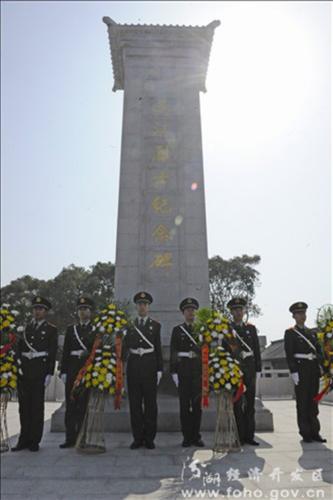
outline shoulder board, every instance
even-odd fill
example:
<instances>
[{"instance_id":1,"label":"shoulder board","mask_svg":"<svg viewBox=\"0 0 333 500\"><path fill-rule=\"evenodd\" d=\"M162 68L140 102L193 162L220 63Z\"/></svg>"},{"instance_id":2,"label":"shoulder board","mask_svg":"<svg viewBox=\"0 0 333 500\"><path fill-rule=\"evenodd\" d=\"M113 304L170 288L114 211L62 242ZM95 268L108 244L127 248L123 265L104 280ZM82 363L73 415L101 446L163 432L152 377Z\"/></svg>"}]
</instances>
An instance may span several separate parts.
<instances>
[{"instance_id":1,"label":"shoulder board","mask_svg":"<svg viewBox=\"0 0 333 500\"><path fill-rule=\"evenodd\" d=\"M157 321L151 318L150 317L150 322L156 325L156 326L160 326L160 323Z\"/></svg>"}]
</instances>

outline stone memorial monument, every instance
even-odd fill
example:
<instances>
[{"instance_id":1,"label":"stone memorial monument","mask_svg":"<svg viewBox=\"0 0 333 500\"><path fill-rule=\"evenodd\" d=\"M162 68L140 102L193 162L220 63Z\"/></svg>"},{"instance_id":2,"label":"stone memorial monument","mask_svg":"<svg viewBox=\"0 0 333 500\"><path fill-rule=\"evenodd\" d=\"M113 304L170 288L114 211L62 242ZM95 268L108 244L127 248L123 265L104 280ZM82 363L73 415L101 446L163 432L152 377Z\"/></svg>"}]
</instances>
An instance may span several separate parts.
<instances>
[{"instance_id":1,"label":"stone memorial monument","mask_svg":"<svg viewBox=\"0 0 333 500\"><path fill-rule=\"evenodd\" d=\"M208 263L199 92L205 90L205 81L208 62L214 31L221 22L215 21L204 27L144 25L121 25L106 17L102 20L107 24L114 78L114 91L124 90L116 259L115 288L116 298L121 301L131 300L135 292L141 289L149 291L153 296L152 315L162 323L162 344L168 346L172 328L180 319L178 307L180 301L187 296L195 296L202 306L208 306L209 299Z\"/></svg>"}]
</instances>

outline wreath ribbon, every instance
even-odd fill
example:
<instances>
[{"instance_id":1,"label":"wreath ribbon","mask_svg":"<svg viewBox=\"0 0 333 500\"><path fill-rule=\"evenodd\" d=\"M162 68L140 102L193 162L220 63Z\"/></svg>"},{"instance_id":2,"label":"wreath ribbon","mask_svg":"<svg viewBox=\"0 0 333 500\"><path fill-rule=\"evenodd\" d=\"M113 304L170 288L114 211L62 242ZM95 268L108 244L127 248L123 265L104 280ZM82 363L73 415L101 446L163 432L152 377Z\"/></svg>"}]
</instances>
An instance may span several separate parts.
<instances>
[{"instance_id":1,"label":"wreath ribbon","mask_svg":"<svg viewBox=\"0 0 333 500\"><path fill-rule=\"evenodd\" d=\"M208 368L209 352L209 348L208 344L204 344L201 348L202 362L202 399L201 404L202 402L202 407L204 408L209 406L209 372Z\"/></svg>"},{"instance_id":2,"label":"wreath ribbon","mask_svg":"<svg viewBox=\"0 0 333 500\"><path fill-rule=\"evenodd\" d=\"M97 335L92 348L91 352L88 357L85 363L78 373L78 374L74 382L71 392L71 399L74 399L74 393L80 384L87 371L88 366L93 362L97 348L99 347L101 343L101 339L100 335Z\"/></svg>"},{"instance_id":3,"label":"wreath ribbon","mask_svg":"<svg viewBox=\"0 0 333 500\"><path fill-rule=\"evenodd\" d=\"M116 336L115 341L116 366L116 377L115 386L114 409L120 409L122 393L123 383L123 374L122 351L122 340L120 336Z\"/></svg>"}]
</instances>

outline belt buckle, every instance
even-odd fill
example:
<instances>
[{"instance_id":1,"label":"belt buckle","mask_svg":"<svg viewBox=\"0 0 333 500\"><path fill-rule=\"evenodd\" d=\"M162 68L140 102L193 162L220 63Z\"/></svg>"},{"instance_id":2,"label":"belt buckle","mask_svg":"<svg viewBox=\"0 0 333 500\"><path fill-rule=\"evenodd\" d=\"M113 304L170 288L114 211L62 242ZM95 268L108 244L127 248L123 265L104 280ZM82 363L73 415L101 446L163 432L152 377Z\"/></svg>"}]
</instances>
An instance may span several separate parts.
<instances>
[{"instance_id":1,"label":"belt buckle","mask_svg":"<svg viewBox=\"0 0 333 500\"><path fill-rule=\"evenodd\" d=\"M315 358L315 354L314 353L310 353L310 360L314 360Z\"/></svg>"},{"instance_id":2,"label":"belt buckle","mask_svg":"<svg viewBox=\"0 0 333 500\"><path fill-rule=\"evenodd\" d=\"M195 353L193 352L195 351L189 351L189 357L190 359L194 358Z\"/></svg>"},{"instance_id":3,"label":"belt buckle","mask_svg":"<svg viewBox=\"0 0 333 500\"><path fill-rule=\"evenodd\" d=\"M143 352L143 348L139 347L138 349L138 353L140 357L144 354Z\"/></svg>"},{"instance_id":4,"label":"belt buckle","mask_svg":"<svg viewBox=\"0 0 333 500\"><path fill-rule=\"evenodd\" d=\"M29 351L27 354L27 357L30 361L33 357L33 353Z\"/></svg>"}]
</instances>

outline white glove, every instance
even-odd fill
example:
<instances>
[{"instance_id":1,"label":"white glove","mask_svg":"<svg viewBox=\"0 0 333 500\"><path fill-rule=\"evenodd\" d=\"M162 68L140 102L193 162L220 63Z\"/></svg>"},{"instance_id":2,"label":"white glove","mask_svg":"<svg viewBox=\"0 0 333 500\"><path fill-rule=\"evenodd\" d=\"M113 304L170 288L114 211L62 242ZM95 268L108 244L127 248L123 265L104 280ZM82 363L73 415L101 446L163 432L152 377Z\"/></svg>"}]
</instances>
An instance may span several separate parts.
<instances>
[{"instance_id":1,"label":"white glove","mask_svg":"<svg viewBox=\"0 0 333 500\"><path fill-rule=\"evenodd\" d=\"M177 388L179 384L178 374L177 373L173 373L172 376L172 378L176 386Z\"/></svg>"},{"instance_id":2,"label":"white glove","mask_svg":"<svg viewBox=\"0 0 333 500\"><path fill-rule=\"evenodd\" d=\"M45 388L46 387L50 384L52 377L49 373L48 375L46 375L44 383Z\"/></svg>"},{"instance_id":3,"label":"white glove","mask_svg":"<svg viewBox=\"0 0 333 500\"><path fill-rule=\"evenodd\" d=\"M261 372L256 372L256 383L258 384L260 380L261 376Z\"/></svg>"},{"instance_id":4,"label":"white glove","mask_svg":"<svg viewBox=\"0 0 333 500\"><path fill-rule=\"evenodd\" d=\"M162 377L162 371L158 371L157 374L157 384L158 386L160 382Z\"/></svg>"},{"instance_id":5,"label":"white glove","mask_svg":"<svg viewBox=\"0 0 333 500\"><path fill-rule=\"evenodd\" d=\"M295 385L298 385L299 381L299 373L297 372L293 372L295 373L291 373L291 376Z\"/></svg>"},{"instance_id":6,"label":"white glove","mask_svg":"<svg viewBox=\"0 0 333 500\"><path fill-rule=\"evenodd\" d=\"M64 373L63 372L60 376L61 379L64 384L66 384L67 376L68 375Z\"/></svg>"}]
</instances>

